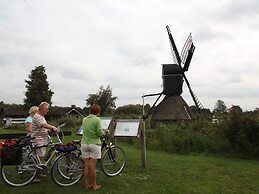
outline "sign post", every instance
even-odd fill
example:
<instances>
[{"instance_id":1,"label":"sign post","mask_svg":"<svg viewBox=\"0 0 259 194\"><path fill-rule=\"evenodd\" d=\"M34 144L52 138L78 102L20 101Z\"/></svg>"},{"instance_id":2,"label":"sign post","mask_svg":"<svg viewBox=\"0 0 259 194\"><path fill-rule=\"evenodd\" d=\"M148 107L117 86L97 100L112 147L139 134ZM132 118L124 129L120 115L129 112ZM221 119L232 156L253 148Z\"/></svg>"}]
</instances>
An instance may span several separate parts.
<instances>
[{"instance_id":1,"label":"sign post","mask_svg":"<svg viewBox=\"0 0 259 194\"><path fill-rule=\"evenodd\" d=\"M146 143L145 128L145 121L141 120L141 147L142 153L141 151L142 155L142 167L144 167L145 169L146 165Z\"/></svg>"}]
</instances>

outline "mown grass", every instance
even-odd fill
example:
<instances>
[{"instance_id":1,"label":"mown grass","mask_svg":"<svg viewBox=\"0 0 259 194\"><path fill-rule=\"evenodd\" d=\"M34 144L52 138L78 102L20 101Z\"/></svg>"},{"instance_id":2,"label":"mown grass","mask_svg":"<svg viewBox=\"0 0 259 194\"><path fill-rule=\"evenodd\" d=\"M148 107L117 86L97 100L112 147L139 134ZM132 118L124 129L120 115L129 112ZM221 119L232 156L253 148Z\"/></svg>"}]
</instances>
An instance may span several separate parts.
<instances>
[{"instance_id":1,"label":"mown grass","mask_svg":"<svg viewBox=\"0 0 259 194\"><path fill-rule=\"evenodd\" d=\"M20 133L26 133L25 129L21 130L23 129L12 129L6 128L8 129L0 128L0 134L5 134Z\"/></svg>"},{"instance_id":2,"label":"mown grass","mask_svg":"<svg viewBox=\"0 0 259 194\"><path fill-rule=\"evenodd\" d=\"M214 193L259 193L259 161L251 160L233 159L229 158L197 155L187 155L171 154L147 150L147 168L141 168L141 150L126 144L122 144L127 156L127 164L123 173L119 176L110 178L101 173L97 175L98 183L103 186L97 193L116 194L124 194L139 193L143 194L154 193ZM1 193L10 194L43 194L47 193L77 194L86 193L83 187L83 180L73 186L65 188L58 186L53 183L49 174L38 184L32 183L27 186L19 188L10 187L1 180L0 185ZM81 139L77 135L71 138ZM94 193L92 190L87 193Z\"/></svg>"}]
</instances>

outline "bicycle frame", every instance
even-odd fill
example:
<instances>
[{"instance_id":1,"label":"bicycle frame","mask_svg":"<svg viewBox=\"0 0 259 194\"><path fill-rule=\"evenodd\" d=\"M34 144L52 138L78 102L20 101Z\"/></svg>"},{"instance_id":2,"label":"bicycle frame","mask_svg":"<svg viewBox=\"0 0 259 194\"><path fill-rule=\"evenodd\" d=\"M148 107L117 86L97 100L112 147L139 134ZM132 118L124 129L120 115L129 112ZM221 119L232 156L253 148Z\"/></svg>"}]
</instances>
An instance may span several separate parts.
<instances>
[{"instance_id":1,"label":"bicycle frame","mask_svg":"<svg viewBox=\"0 0 259 194\"><path fill-rule=\"evenodd\" d=\"M112 148L116 147L112 142L108 143L107 142L108 137L107 139L107 137L103 137L102 140L102 149L101 149L103 152L103 148L106 148L107 151L108 149L109 155L112 159L113 162L116 162L116 157L114 157L114 153L112 153Z\"/></svg>"},{"instance_id":2,"label":"bicycle frame","mask_svg":"<svg viewBox=\"0 0 259 194\"><path fill-rule=\"evenodd\" d=\"M53 159L54 155L60 154L59 152L55 150L54 146L57 144L62 143L62 141L58 135L56 135L58 140L58 142L56 143L53 142L51 137L48 133L48 144L47 144L40 146L33 146L33 143L28 144L30 145L25 146L25 149L29 150L28 151L28 155L26 156L30 157L28 156L35 158L37 163L36 165L28 165L28 169L27 170L31 168L33 170L37 169L38 170L45 172L47 169L47 167L50 162ZM45 148L50 147L50 148L46 154L47 154L47 158L44 164L41 160L36 153L36 149L44 148L45 146ZM59 129L65 125L63 124L58 127Z\"/></svg>"},{"instance_id":3,"label":"bicycle frame","mask_svg":"<svg viewBox=\"0 0 259 194\"><path fill-rule=\"evenodd\" d=\"M104 147L105 149L105 151L103 151L101 160L101 164L103 172L108 176L110 176L110 177L118 175L123 169L125 165L126 161L125 153L123 149L122 148L111 143L107 143L107 137L104 136L102 139L102 151Z\"/></svg>"}]
</instances>

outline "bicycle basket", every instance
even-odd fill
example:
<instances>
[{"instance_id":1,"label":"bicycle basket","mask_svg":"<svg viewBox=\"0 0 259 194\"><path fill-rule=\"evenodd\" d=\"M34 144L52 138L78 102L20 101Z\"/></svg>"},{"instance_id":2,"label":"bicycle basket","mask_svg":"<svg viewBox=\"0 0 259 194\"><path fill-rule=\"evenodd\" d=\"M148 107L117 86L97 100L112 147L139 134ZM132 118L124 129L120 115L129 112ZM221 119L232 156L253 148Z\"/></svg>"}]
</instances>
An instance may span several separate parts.
<instances>
[{"instance_id":1,"label":"bicycle basket","mask_svg":"<svg viewBox=\"0 0 259 194\"><path fill-rule=\"evenodd\" d=\"M56 150L60 152L70 152L76 150L77 148L73 143L69 143L67 144L57 144L55 147Z\"/></svg>"},{"instance_id":2,"label":"bicycle basket","mask_svg":"<svg viewBox=\"0 0 259 194\"><path fill-rule=\"evenodd\" d=\"M1 165L19 165L21 163L22 159L22 150L20 146L18 145L3 145L2 149L1 150Z\"/></svg>"}]
</instances>

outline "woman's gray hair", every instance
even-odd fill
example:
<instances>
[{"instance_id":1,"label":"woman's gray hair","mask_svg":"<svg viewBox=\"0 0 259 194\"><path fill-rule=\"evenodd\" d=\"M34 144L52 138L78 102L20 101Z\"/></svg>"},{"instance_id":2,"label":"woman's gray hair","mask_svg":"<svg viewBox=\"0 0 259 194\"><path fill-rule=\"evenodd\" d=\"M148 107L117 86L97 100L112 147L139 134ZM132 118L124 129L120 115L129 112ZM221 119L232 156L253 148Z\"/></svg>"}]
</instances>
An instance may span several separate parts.
<instances>
[{"instance_id":1,"label":"woman's gray hair","mask_svg":"<svg viewBox=\"0 0 259 194\"><path fill-rule=\"evenodd\" d=\"M41 102L39 106L39 110L44 106L48 106L49 107L50 106L49 103L45 102Z\"/></svg>"}]
</instances>

